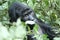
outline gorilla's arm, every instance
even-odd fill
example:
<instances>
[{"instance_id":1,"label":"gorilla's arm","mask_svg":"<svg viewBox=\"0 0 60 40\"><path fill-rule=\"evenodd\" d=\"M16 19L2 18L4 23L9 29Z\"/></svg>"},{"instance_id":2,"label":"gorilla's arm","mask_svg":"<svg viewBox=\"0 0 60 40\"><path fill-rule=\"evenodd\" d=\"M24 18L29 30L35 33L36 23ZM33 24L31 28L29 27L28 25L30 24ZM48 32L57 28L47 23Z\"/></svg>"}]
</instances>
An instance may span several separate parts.
<instances>
[{"instance_id":1,"label":"gorilla's arm","mask_svg":"<svg viewBox=\"0 0 60 40\"><path fill-rule=\"evenodd\" d=\"M41 20L37 18L36 18L35 22L39 25L42 30L43 33L48 35L49 40L53 40L53 39L56 35L52 30L51 26L49 25L48 25Z\"/></svg>"}]
</instances>

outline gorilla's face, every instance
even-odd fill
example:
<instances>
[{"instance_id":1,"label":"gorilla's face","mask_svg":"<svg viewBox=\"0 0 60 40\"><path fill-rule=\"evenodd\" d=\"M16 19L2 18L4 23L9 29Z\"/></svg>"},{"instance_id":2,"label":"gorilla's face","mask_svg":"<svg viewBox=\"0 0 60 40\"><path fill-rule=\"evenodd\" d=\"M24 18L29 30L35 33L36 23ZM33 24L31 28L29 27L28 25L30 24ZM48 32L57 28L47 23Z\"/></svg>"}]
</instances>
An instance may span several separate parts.
<instances>
[{"instance_id":1,"label":"gorilla's face","mask_svg":"<svg viewBox=\"0 0 60 40\"><path fill-rule=\"evenodd\" d=\"M35 15L32 11L31 13L25 14L22 16L21 17L21 21L25 22L28 21L34 21L35 17L34 19Z\"/></svg>"}]
</instances>

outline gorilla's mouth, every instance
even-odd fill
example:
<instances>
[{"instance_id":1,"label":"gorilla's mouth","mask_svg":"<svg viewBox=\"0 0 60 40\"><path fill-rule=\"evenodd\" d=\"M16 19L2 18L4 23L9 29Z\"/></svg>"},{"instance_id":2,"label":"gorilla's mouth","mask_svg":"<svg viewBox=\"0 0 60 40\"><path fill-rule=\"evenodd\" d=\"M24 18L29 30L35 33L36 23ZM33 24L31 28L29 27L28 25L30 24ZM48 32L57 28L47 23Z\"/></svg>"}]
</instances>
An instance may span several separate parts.
<instances>
[{"instance_id":1,"label":"gorilla's mouth","mask_svg":"<svg viewBox=\"0 0 60 40\"><path fill-rule=\"evenodd\" d=\"M30 30L34 30L33 29L35 25L35 22L33 21L26 21L25 24L30 27Z\"/></svg>"}]
</instances>

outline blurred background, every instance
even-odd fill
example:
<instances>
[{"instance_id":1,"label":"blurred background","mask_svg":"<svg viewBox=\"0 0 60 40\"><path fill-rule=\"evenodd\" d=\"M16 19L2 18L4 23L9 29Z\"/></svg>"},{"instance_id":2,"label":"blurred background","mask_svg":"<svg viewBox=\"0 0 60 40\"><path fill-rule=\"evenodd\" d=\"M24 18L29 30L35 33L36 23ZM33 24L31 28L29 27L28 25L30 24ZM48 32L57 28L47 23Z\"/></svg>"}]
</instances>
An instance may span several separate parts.
<instances>
[{"instance_id":1,"label":"blurred background","mask_svg":"<svg viewBox=\"0 0 60 40\"><path fill-rule=\"evenodd\" d=\"M24 37L26 37L26 31L24 23L20 23L22 22L18 19L18 21L17 22L12 24L12 26L9 26L10 22L9 23L9 18L8 11L9 7L12 3L18 1L16 2L21 2L28 5L29 6L34 10L37 17L46 23L52 26L54 32L57 33L58 33L58 37L55 37L54 40L60 40L60 0L0 0L0 40L23 40ZM38 35L35 36L40 39L37 40L41 39L39 40L41 40L43 39L38 37L40 36ZM49 39L45 39L43 40L47 40ZM45 35L44 38L46 37ZM36 29L36 28L35 27L35 29Z\"/></svg>"}]
</instances>

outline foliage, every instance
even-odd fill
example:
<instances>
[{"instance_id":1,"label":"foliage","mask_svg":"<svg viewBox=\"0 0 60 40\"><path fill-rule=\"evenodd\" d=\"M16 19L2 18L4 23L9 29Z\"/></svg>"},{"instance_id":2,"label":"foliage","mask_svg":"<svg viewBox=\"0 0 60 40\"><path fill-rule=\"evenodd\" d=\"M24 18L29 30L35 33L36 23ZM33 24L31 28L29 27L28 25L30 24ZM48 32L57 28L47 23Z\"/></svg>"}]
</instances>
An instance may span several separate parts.
<instances>
[{"instance_id":1,"label":"foliage","mask_svg":"<svg viewBox=\"0 0 60 40\"><path fill-rule=\"evenodd\" d=\"M14 23L11 24L9 21L8 10L9 6L14 2L16 1L21 2L28 5L29 6L35 11L37 17L46 23L52 26L54 32L55 31L57 33L59 33L60 32L60 0L0 0L0 40L23 40L23 38L27 36L24 35L26 35L25 26L21 25L25 23L22 23L18 20L16 24ZM55 40L60 40L59 36L58 38L57 36L56 38L53 39ZM39 37L39 35L36 35L36 37ZM10 24L13 25L9 27ZM45 38L46 36L43 37ZM40 39L41 39L41 38L40 37ZM39 39L38 38L38 40L39 40ZM59 35L60 35L60 34L59 34ZM44 39L44 40L45 40L45 39Z\"/></svg>"}]
</instances>

